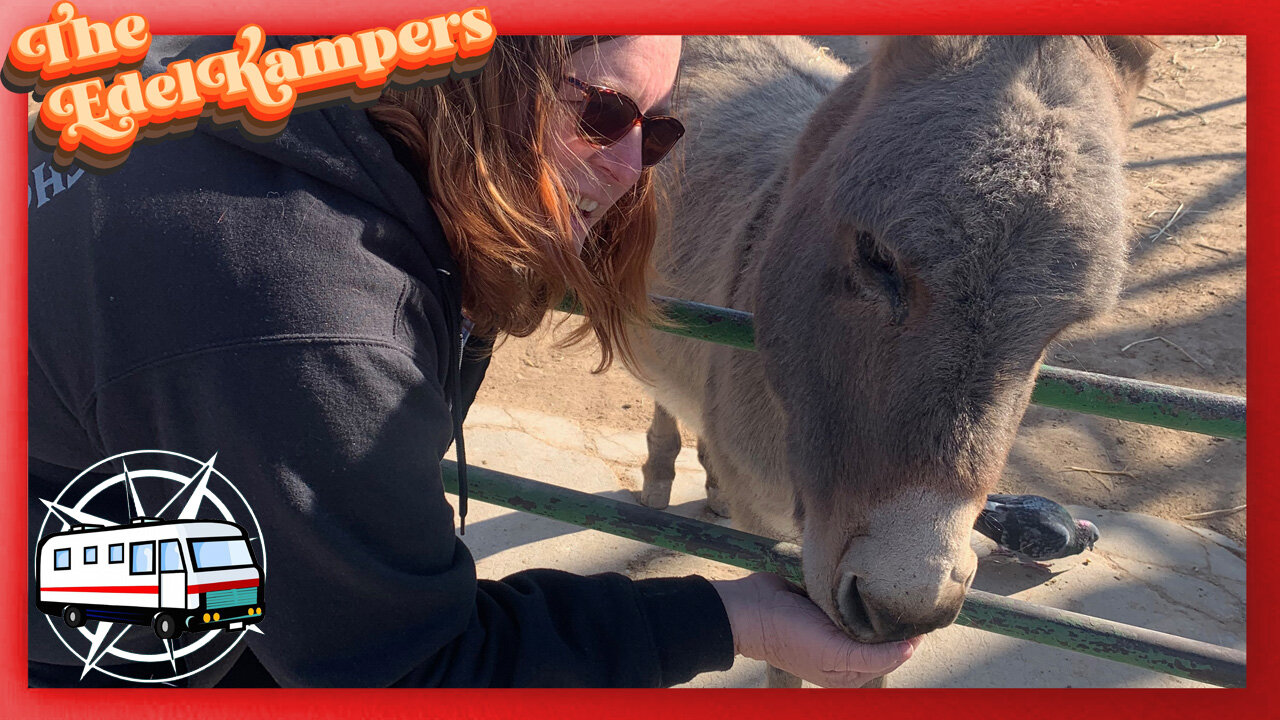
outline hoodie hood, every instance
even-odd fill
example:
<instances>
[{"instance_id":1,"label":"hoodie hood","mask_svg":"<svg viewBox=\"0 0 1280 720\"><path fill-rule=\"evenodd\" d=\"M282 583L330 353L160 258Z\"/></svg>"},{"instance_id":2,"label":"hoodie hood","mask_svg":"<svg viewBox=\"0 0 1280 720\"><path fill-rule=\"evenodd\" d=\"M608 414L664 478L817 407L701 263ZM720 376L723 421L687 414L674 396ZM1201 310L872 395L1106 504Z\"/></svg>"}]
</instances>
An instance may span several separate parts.
<instances>
[{"instance_id":1,"label":"hoodie hood","mask_svg":"<svg viewBox=\"0 0 1280 720\"><path fill-rule=\"evenodd\" d=\"M437 217L431 212L414 177L398 159L389 143L377 132L364 110L349 103L320 108L308 108L291 112L282 131L266 139L250 138L237 127L218 127L203 118L194 132L206 134L285 166L320 179L402 221L418 241L437 272L427 280L445 309L451 343L445 391L452 413L458 469L460 533L464 534L468 502L468 487L462 423L465 411L461 378L462 351L465 343L461 313L461 279L457 264L448 247L438 241L446 235ZM140 69L144 78L164 71L170 63L180 60L197 61L204 56L225 51L233 46L233 36L157 36ZM287 48L316 39L308 36L268 36L263 50Z\"/></svg>"},{"instance_id":2,"label":"hoodie hood","mask_svg":"<svg viewBox=\"0 0 1280 720\"><path fill-rule=\"evenodd\" d=\"M420 239L423 248L436 268L456 276L457 264L448 250L432 240L439 231L439 222L429 210L415 179L397 159L389 143L375 131L364 110L350 103L330 107L297 109L289 115L283 131L265 140L251 139L236 126L218 127L203 118L194 132L206 134L327 182L402 220ZM232 46L233 36L157 36L140 70L144 77L164 71L169 63L185 59L195 61L207 55L225 51ZM273 36L267 38L264 50L289 47L316 39L308 36Z\"/></svg>"}]
</instances>

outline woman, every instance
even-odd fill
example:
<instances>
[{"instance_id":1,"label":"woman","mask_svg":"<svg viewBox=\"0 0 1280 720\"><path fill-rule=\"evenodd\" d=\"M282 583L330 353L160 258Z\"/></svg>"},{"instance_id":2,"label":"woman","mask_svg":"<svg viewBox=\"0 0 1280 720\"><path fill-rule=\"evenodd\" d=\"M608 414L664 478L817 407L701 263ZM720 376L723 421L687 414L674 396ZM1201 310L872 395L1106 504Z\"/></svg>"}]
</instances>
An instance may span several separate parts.
<instances>
[{"instance_id":1,"label":"woman","mask_svg":"<svg viewBox=\"0 0 1280 720\"><path fill-rule=\"evenodd\" d=\"M121 451L156 447L208 458L241 489L258 516L271 557L264 601L269 610L234 676L242 684L261 666L278 684L315 686L530 685L656 686L680 683L700 672L728 667L735 652L764 660L819 684L856 685L905 661L915 642L863 647L846 639L813 604L771 575L717 584L695 577L632 581L616 573L585 578L551 570L530 570L499 581L478 580L441 485L439 461L456 435L462 459L461 420L483 374L486 337L530 333L568 289L575 292L602 347L602 364L634 358L628 327L649 318L644 270L653 239L653 197L649 170L679 139L678 123L666 117L680 49L677 38L503 38L479 76L387 95L367 113L342 106L297 114L280 137L265 144L204 126L190 137L138 148L116 173L65 180L63 192L32 204L30 218L30 506L33 533L50 498L81 468ZM80 670L40 620L31 624L31 684L77 684ZM154 45L146 70L222 49L223 38L184 38ZM225 665L190 679L196 685L217 684ZM48 157L33 148L30 163L36 171Z\"/></svg>"}]
</instances>

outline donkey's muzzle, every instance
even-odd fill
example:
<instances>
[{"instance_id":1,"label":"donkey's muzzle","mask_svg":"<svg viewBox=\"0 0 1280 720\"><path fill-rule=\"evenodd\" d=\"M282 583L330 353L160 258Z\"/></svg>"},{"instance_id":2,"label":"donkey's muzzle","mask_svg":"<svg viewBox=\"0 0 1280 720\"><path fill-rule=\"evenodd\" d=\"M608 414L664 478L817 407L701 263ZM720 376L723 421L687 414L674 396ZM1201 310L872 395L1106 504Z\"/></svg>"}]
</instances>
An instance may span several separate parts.
<instances>
[{"instance_id":1,"label":"donkey's muzzle","mask_svg":"<svg viewBox=\"0 0 1280 720\"><path fill-rule=\"evenodd\" d=\"M948 625L954 622L963 603L965 586L959 586L959 593L949 592L946 600L921 606L918 602L903 602L911 591L907 589L902 597L881 598L859 589L859 577L849 572L842 576L836 595L836 604L846 631L856 640L869 643L892 642L914 637Z\"/></svg>"}]
</instances>

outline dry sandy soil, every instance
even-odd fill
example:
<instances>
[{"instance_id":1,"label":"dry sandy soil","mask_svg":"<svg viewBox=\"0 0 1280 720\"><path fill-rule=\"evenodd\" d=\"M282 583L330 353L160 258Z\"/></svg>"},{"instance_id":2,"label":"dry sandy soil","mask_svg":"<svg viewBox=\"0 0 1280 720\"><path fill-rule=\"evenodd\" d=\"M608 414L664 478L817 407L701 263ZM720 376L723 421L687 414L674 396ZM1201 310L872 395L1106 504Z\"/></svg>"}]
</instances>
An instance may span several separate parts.
<instances>
[{"instance_id":1,"label":"dry sandy soil","mask_svg":"<svg viewBox=\"0 0 1280 720\"><path fill-rule=\"evenodd\" d=\"M1246 395L1245 234L1245 41L1244 37L1180 36L1159 38L1164 48L1153 59L1153 76L1134 106L1128 149L1132 265L1119 306L1106 318L1068 331L1049 351L1049 364L1238 395ZM1214 438L1033 406L1028 410L999 490L1043 494L1065 503L1144 513L1176 520L1190 514L1244 506L1246 442ZM591 424L641 431L647 428L653 405L642 386L618 366L601 375L590 374L597 360L594 347L586 345L568 351L555 348L553 332L541 332L530 338L509 340L498 351L476 402L541 411ZM1242 511L1213 519L1181 521L1217 530L1245 544L1247 514Z\"/></svg>"}]
</instances>

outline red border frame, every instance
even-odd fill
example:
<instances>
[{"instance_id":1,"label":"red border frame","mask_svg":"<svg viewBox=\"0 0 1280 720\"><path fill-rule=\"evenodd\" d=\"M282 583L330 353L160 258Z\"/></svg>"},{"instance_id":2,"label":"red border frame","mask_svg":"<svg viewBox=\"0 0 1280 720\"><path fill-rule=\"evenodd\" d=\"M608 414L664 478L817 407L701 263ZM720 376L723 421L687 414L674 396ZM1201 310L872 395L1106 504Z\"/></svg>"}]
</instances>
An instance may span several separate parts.
<instances>
[{"instance_id":1,"label":"red border frame","mask_svg":"<svg viewBox=\"0 0 1280 720\"><path fill-rule=\"evenodd\" d=\"M26 685L26 553L12 550L26 547L26 296L27 264L24 189L25 103L21 96L0 90L0 145L15 149L0 172L0 234L0 401L0 487L0 577L13 581L0 587L0 615L8 624L0 635L0 705L11 717L140 718L230 717L270 714L275 717L443 715L480 718L520 713L531 717L591 717L605 710L610 716L648 718L670 711L699 715L838 717L877 711L948 718L1027 714L1049 718L1116 715L1217 716L1273 706L1277 662L1269 644L1277 639L1270 595L1277 585L1265 566L1275 554L1277 530L1265 520L1253 523L1248 585L1255 600L1248 623L1248 646L1253 649L1248 689L1215 691L1158 690L842 691L726 691L190 690L173 693L132 690L27 690ZM779 6L775 0L716 0L695 5L664 0L609 4L579 0L419 2L380 0L317 8L306 2L226 2L202 9L189 0L85 0L76 7L98 20L142 12L156 34L232 33L246 22L256 22L273 34L348 32L475 5L488 5L499 33L818 33L991 33L1144 32L1150 34L1248 34L1248 147L1250 159L1248 227L1255 239L1248 256L1248 357L1251 370L1280 350L1268 314L1276 309L1280 249L1275 242L1278 221L1266 202L1276 188L1277 150L1265 141L1275 137L1277 110L1275 76L1280 60L1275 44L1275 9L1243 0L1077 0L1067 3L1044 0L819 0L806 6ZM1249 457L1249 496L1255 510L1277 508L1273 478L1277 454L1266 438L1276 419L1275 407L1257 400L1276 397L1275 376L1250 372L1254 441ZM15 0L0 19L5 50L19 28L45 20L54 0Z\"/></svg>"}]
</instances>

